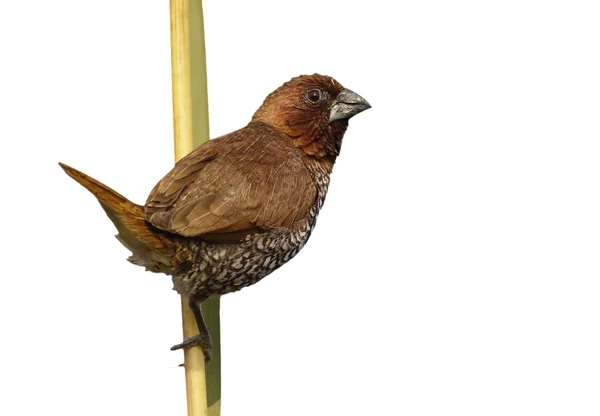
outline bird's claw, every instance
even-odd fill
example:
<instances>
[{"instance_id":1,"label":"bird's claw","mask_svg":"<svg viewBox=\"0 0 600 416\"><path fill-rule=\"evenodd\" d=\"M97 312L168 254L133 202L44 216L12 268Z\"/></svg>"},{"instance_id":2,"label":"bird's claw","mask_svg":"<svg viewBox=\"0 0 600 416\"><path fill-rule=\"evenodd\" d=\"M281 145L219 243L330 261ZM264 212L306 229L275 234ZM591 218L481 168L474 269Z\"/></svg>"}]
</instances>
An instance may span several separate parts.
<instances>
[{"instance_id":1,"label":"bird's claw","mask_svg":"<svg viewBox=\"0 0 600 416\"><path fill-rule=\"evenodd\" d=\"M205 361L209 361L211 358L212 342L209 336L199 334L187 339L181 343L173 346L170 350L187 349L197 346L202 347L205 357Z\"/></svg>"}]
</instances>

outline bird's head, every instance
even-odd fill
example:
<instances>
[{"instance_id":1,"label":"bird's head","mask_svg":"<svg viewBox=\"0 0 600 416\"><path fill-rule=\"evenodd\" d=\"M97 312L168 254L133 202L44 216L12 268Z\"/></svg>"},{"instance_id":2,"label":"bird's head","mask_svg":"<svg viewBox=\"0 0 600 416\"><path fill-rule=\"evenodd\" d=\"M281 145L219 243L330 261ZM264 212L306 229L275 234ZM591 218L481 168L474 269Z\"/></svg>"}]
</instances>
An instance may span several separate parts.
<instances>
[{"instance_id":1,"label":"bird's head","mask_svg":"<svg viewBox=\"0 0 600 416\"><path fill-rule=\"evenodd\" d=\"M296 77L287 82L270 94L253 116L252 121L266 124L289 136L296 146L300 148L308 155L319 158L335 158L339 153L343 136L350 118L370 107L369 103L357 94L345 88L333 78L317 74Z\"/></svg>"}]
</instances>

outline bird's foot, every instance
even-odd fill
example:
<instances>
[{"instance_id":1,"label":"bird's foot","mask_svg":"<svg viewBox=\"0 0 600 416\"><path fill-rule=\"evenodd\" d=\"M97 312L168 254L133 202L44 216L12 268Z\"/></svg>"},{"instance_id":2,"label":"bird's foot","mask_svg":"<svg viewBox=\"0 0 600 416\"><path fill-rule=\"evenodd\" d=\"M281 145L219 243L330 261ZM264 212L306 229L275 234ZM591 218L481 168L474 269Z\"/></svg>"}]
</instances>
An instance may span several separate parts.
<instances>
[{"instance_id":1,"label":"bird's foot","mask_svg":"<svg viewBox=\"0 0 600 416\"><path fill-rule=\"evenodd\" d=\"M201 334L197 335L187 339L183 342L172 347L171 346L171 350L188 349L193 347L198 346L202 347L205 357L205 361L209 361L211 357L212 343L210 336Z\"/></svg>"}]
</instances>

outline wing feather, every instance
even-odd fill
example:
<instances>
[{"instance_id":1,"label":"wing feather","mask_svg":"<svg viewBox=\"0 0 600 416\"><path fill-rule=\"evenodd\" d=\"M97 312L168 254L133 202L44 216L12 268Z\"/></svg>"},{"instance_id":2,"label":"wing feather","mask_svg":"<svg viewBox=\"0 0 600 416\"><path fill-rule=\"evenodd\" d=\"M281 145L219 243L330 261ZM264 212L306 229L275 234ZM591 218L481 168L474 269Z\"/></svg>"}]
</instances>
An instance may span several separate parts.
<instances>
[{"instance_id":1,"label":"wing feather","mask_svg":"<svg viewBox=\"0 0 600 416\"><path fill-rule=\"evenodd\" d=\"M203 144L177 163L175 167L155 186L148 198L145 208L146 219L157 228L188 237L199 237L208 241L234 242L242 240L246 235L278 227L290 227L297 221L306 216L316 197L316 189L299 153L290 140L273 129L260 123L251 123L247 127L230 134Z\"/></svg>"}]
</instances>

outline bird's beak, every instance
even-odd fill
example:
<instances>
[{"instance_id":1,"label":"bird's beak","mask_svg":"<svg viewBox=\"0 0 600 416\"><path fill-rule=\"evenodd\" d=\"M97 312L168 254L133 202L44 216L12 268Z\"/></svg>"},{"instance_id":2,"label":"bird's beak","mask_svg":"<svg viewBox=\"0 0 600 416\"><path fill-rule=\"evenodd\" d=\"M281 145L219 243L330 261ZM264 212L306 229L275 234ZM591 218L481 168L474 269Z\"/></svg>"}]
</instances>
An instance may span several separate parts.
<instances>
[{"instance_id":1,"label":"bird's beak","mask_svg":"<svg viewBox=\"0 0 600 416\"><path fill-rule=\"evenodd\" d=\"M343 89L334 101L331 108L329 122L337 120L348 119L361 112L372 107L366 100L354 92L348 89Z\"/></svg>"}]
</instances>

